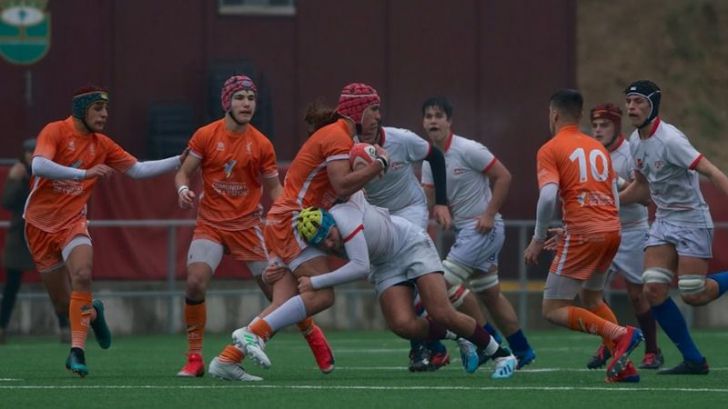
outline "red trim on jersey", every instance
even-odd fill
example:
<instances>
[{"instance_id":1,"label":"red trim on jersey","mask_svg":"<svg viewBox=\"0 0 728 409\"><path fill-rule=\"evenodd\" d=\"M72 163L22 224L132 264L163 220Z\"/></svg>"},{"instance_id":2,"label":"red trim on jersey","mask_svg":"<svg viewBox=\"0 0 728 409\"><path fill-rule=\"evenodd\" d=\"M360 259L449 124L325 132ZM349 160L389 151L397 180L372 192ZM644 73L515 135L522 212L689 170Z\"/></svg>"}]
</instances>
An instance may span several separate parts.
<instances>
[{"instance_id":1,"label":"red trim on jersey","mask_svg":"<svg viewBox=\"0 0 728 409\"><path fill-rule=\"evenodd\" d=\"M360 225L356 227L352 233L351 233L346 237L343 240L344 243L348 242L351 239L358 233L363 230L364 227L363 224L360 224Z\"/></svg>"},{"instance_id":2,"label":"red trim on jersey","mask_svg":"<svg viewBox=\"0 0 728 409\"><path fill-rule=\"evenodd\" d=\"M429 149L428 147L428 151L427 153L423 159L429 157L432 152L432 147L434 146L430 143L428 143Z\"/></svg>"},{"instance_id":3,"label":"red trim on jersey","mask_svg":"<svg viewBox=\"0 0 728 409\"><path fill-rule=\"evenodd\" d=\"M699 154L697 158L689 165L688 169L693 170L695 169L700 161L704 156L701 154Z\"/></svg>"},{"instance_id":4,"label":"red trim on jersey","mask_svg":"<svg viewBox=\"0 0 728 409\"><path fill-rule=\"evenodd\" d=\"M661 121L659 117L657 117L654 122L650 131L650 132L647 137L648 138L653 136L657 129L660 124Z\"/></svg>"},{"instance_id":5,"label":"red trim on jersey","mask_svg":"<svg viewBox=\"0 0 728 409\"><path fill-rule=\"evenodd\" d=\"M385 143L386 133L384 128L382 127L380 127L380 133L381 137L379 142L378 143L379 145L383 147Z\"/></svg>"},{"instance_id":6,"label":"red trim on jersey","mask_svg":"<svg viewBox=\"0 0 728 409\"><path fill-rule=\"evenodd\" d=\"M498 160L494 156L494 159L484 168L483 173L487 173Z\"/></svg>"},{"instance_id":7,"label":"red trim on jersey","mask_svg":"<svg viewBox=\"0 0 728 409\"><path fill-rule=\"evenodd\" d=\"M610 147L609 152L611 152L615 151L623 144L625 139L622 133L617 138L617 139L612 145L612 147Z\"/></svg>"},{"instance_id":8,"label":"red trim on jersey","mask_svg":"<svg viewBox=\"0 0 728 409\"><path fill-rule=\"evenodd\" d=\"M454 135L452 131L451 131L447 138L447 139L444 146L445 149L443 150L446 152L448 151L450 146L452 142L453 136Z\"/></svg>"}]
</instances>

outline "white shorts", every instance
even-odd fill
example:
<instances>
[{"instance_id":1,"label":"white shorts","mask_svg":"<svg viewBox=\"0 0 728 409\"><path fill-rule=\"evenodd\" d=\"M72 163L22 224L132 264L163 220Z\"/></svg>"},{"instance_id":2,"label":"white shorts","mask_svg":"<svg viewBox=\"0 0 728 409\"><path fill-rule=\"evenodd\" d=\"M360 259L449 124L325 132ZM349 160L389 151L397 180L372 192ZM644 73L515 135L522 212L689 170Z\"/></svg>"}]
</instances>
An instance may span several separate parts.
<instances>
[{"instance_id":1,"label":"white shorts","mask_svg":"<svg viewBox=\"0 0 728 409\"><path fill-rule=\"evenodd\" d=\"M436 248L428 234L419 228L408 229L407 235L401 239L406 245L385 263L373 265L368 279L375 287L376 292L379 296L388 288L401 283L411 281L421 276L435 272L443 272L443 267Z\"/></svg>"},{"instance_id":2,"label":"white shorts","mask_svg":"<svg viewBox=\"0 0 728 409\"><path fill-rule=\"evenodd\" d=\"M206 239L193 239L188 250L187 262L187 266L194 263L203 263L208 265L214 274L222 259L224 253L224 249L223 245L214 241ZM253 277L258 277L263 273L268 264L268 261L246 260L245 262Z\"/></svg>"},{"instance_id":3,"label":"white shorts","mask_svg":"<svg viewBox=\"0 0 728 409\"><path fill-rule=\"evenodd\" d=\"M403 218L414 224L419 227L426 230L428 226L429 218L429 212L427 206L423 204L421 205L411 205L395 211L390 211L390 215L395 215Z\"/></svg>"},{"instance_id":4,"label":"white shorts","mask_svg":"<svg viewBox=\"0 0 728 409\"><path fill-rule=\"evenodd\" d=\"M666 244L670 244L674 246L678 255L683 256L707 259L712 258L713 228L707 228L684 226L671 223L662 219L656 219L651 226L645 248Z\"/></svg>"},{"instance_id":5,"label":"white shorts","mask_svg":"<svg viewBox=\"0 0 728 409\"><path fill-rule=\"evenodd\" d=\"M648 235L648 229L636 229L632 230L622 230L620 246L615 256L609 269L610 278L614 274L621 274L629 283L638 284L642 284L642 277L644 262L644 248Z\"/></svg>"},{"instance_id":6,"label":"white shorts","mask_svg":"<svg viewBox=\"0 0 728 409\"><path fill-rule=\"evenodd\" d=\"M496 220L494 227L488 234L481 234L475 230L475 221L461 228L457 229L455 242L451 248L446 258L450 260L479 271L487 272L494 266L498 266L498 257L505 239L504 224L503 220Z\"/></svg>"},{"instance_id":7,"label":"white shorts","mask_svg":"<svg viewBox=\"0 0 728 409\"><path fill-rule=\"evenodd\" d=\"M545 299L568 300L574 300L583 288L584 289L595 291L603 290L607 277L607 273L594 274L587 280L580 280L553 273L549 273L545 284L543 298Z\"/></svg>"}]
</instances>

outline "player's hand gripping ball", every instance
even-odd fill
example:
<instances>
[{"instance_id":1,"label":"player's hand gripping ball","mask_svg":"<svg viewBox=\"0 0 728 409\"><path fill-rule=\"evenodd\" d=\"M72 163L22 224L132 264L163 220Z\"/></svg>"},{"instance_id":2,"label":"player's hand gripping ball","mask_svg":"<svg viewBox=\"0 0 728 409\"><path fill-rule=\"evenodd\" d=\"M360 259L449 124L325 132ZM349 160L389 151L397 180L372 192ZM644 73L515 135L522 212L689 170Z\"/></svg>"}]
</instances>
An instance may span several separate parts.
<instances>
[{"instance_id":1,"label":"player's hand gripping ball","mask_svg":"<svg viewBox=\"0 0 728 409\"><path fill-rule=\"evenodd\" d=\"M375 160L376 160L377 154L376 149L373 145L365 143L356 143L350 150L349 154L349 158L351 169L355 171L364 167Z\"/></svg>"}]
</instances>

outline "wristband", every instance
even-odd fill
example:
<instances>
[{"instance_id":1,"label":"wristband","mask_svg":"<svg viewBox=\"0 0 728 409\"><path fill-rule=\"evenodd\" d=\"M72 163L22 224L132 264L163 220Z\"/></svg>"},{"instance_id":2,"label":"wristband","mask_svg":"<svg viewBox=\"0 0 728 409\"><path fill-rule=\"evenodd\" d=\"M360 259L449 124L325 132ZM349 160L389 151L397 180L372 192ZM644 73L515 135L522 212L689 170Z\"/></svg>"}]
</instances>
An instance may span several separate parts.
<instances>
[{"instance_id":1,"label":"wristband","mask_svg":"<svg viewBox=\"0 0 728 409\"><path fill-rule=\"evenodd\" d=\"M178 195L182 193L185 190L189 190L189 187L187 185L183 185L179 187L177 191Z\"/></svg>"}]
</instances>

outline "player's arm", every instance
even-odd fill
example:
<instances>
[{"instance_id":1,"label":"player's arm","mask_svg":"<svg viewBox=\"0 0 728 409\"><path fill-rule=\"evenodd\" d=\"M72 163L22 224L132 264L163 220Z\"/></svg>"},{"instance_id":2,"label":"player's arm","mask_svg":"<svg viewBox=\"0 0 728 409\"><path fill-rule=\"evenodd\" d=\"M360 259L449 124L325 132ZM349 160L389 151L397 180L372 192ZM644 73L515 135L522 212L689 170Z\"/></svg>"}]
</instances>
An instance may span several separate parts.
<instances>
[{"instance_id":1,"label":"player's arm","mask_svg":"<svg viewBox=\"0 0 728 409\"><path fill-rule=\"evenodd\" d=\"M137 162L132 165L124 174L132 178L136 179L149 178L170 172L180 167L182 155L178 155L160 160Z\"/></svg>"},{"instance_id":2,"label":"player's arm","mask_svg":"<svg viewBox=\"0 0 728 409\"><path fill-rule=\"evenodd\" d=\"M348 262L339 268L331 272L311 277L310 277L312 289L318 289L335 286L346 283L362 279L368 276L370 269L370 264L367 244L362 226L361 226L345 240L344 245Z\"/></svg>"},{"instance_id":3,"label":"player's arm","mask_svg":"<svg viewBox=\"0 0 728 409\"><path fill-rule=\"evenodd\" d=\"M330 182L338 197L342 199L346 199L351 195L361 189L371 180L387 169L388 165L388 159L383 155L378 155L376 160L355 171L352 171L348 159L338 160L334 160L327 163L327 172Z\"/></svg>"},{"instance_id":4,"label":"player's arm","mask_svg":"<svg viewBox=\"0 0 728 409\"><path fill-rule=\"evenodd\" d=\"M32 160L31 165L32 173L36 176L54 180L80 180L98 177L105 177L113 174L113 169L105 164L98 164L89 169L82 169L61 165L53 161L42 156L35 156Z\"/></svg>"},{"instance_id":5,"label":"player's arm","mask_svg":"<svg viewBox=\"0 0 728 409\"><path fill-rule=\"evenodd\" d=\"M446 165L444 155L437 147L430 145L430 150L427 157L423 159L429 163L431 169L434 186L434 191L430 188L430 194L434 202L428 196L428 203L433 203L433 215L436 221L445 229L449 229L452 219L448 206L446 174Z\"/></svg>"},{"instance_id":6,"label":"player's arm","mask_svg":"<svg viewBox=\"0 0 728 409\"><path fill-rule=\"evenodd\" d=\"M634 203L645 203L649 202L650 198L649 184L646 178L638 171L634 171L634 180L630 183L619 193L619 201L620 205L626 205Z\"/></svg>"},{"instance_id":7,"label":"player's arm","mask_svg":"<svg viewBox=\"0 0 728 409\"><path fill-rule=\"evenodd\" d=\"M558 193L558 185L555 183L546 183L540 190L537 205L536 220L536 224L533 237L530 244L524 253L524 258L527 264L536 264L540 253L544 246L548 230L549 225L555 211Z\"/></svg>"},{"instance_id":8,"label":"player's arm","mask_svg":"<svg viewBox=\"0 0 728 409\"><path fill-rule=\"evenodd\" d=\"M491 182L492 197L486 209L479 219L476 229L481 232L487 232L493 228L495 216L499 212L507 197L512 177L507 168L498 160L494 159L495 162L484 172Z\"/></svg>"},{"instance_id":9,"label":"player's arm","mask_svg":"<svg viewBox=\"0 0 728 409\"><path fill-rule=\"evenodd\" d=\"M201 159L193 155L188 155L175 175L175 184L178 195L178 203L181 208L189 208L193 206L195 194L190 188L189 186L192 175L199 169L201 163Z\"/></svg>"},{"instance_id":10,"label":"player's arm","mask_svg":"<svg viewBox=\"0 0 728 409\"><path fill-rule=\"evenodd\" d=\"M262 178L262 182L264 190L268 195L270 197L271 201L275 201L282 192L282 186L279 179L277 173L275 176L265 177Z\"/></svg>"},{"instance_id":11,"label":"player's arm","mask_svg":"<svg viewBox=\"0 0 728 409\"><path fill-rule=\"evenodd\" d=\"M712 184L716 186L724 195L728 196L728 177L705 157L703 155L699 160L695 169L697 171L704 176L710 180Z\"/></svg>"}]
</instances>

